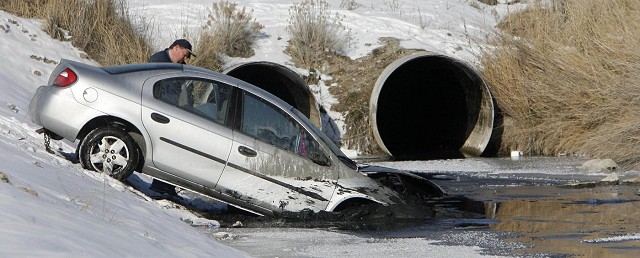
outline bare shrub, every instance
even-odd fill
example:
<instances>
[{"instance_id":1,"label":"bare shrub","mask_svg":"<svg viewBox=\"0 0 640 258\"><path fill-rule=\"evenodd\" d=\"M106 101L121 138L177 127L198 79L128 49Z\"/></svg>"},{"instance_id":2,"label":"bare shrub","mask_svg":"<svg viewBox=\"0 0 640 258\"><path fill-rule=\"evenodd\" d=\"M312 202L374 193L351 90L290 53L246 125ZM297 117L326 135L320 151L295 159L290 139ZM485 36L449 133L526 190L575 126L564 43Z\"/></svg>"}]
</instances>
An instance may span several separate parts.
<instances>
[{"instance_id":1,"label":"bare shrub","mask_svg":"<svg viewBox=\"0 0 640 258\"><path fill-rule=\"evenodd\" d=\"M340 5L340 7L345 9L348 10L353 10L357 9L358 6L359 8L359 4L354 0L341 0Z\"/></svg>"},{"instance_id":2,"label":"bare shrub","mask_svg":"<svg viewBox=\"0 0 640 258\"><path fill-rule=\"evenodd\" d=\"M227 1L221 1L213 4L212 13L209 15L207 23L204 29L202 37L211 41L213 47L225 54L232 57L249 57L254 55L253 46L261 30L264 26L252 19L251 12L246 10L245 8L237 9L237 3L231 3Z\"/></svg>"},{"instance_id":3,"label":"bare shrub","mask_svg":"<svg viewBox=\"0 0 640 258\"><path fill-rule=\"evenodd\" d=\"M496 5L498 4L498 0L476 0L484 4L491 5Z\"/></svg>"},{"instance_id":4,"label":"bare shrub","mask_svg":"<svg viewBox=\"0 0 640 258\"><path fill-rule=\"evenodd\" d=\"M193 57L189 60L189 64L192 65L202 67L211 70L221 72L224 62L219 54L219 46L217 45L219 42L215 35L213 35L206 33L202 33L198 39L195 43L195 48L197 51L197 55L194 59Z\"/></svg>"},{"instance_id":5,"label":"bare shrub","mask_svg":"<svg viewBox=\"0 0 640 258\"><path fill-rule=\"evenodd\" d=\"M388 9L391 13L397 13L401 15L402 14L401 11L402 3L401 3L397 0L383 0L384 4Z\"/></svg>"},{"instance_id":6,"label":"bare shrub","mask_svg":"<svg viewBox=\"0 0 640 258\"><path fill-rule=\"evenodd\" d=\"M253 46L260 33L260 30L265 27L252 19L251 13L244 8L237 10L237 4L224 1L213 4L212 11L208 16L207 22L200 34L195 44L198 55L189 62L192 65L198 66L216 71L221 71L224 64L221 54L233 57L249 57L254 55Z\"/></svg>"},{"instance_id":7,"label":"bare shrub","mask_svg":"<svg viewBox=\"0 0 640 258\"><path fill-rule=\"evenodd\" d=\"M73 45L83 50L91 57L99 63L106 66L111 65L146 62L152 51L149 43L147 26L135 27L129 17L125 0L32 0L27 1L17 0L10 0L6 4L16 8L17 12L25 8L32 11L26 13L33 15L29 17L44 19L46 21L44 30L56 39L72 41Z\"/></svg>"},{"instance_id":8,"label":"bare shrub","mask_svg":"<svg viewBox=\"0 0 640 258\"><path fill-rule=\"evenodd\" d=\"M625 168L640 165L640 113L640 48L640 2L633 0L605 1L577 0L563 0L559 6L557 0L551 6L537 3L524 12L513 14L500 24L500 28L509 35L495 37L495 51L486 53L483 58L484 76L493 89L495 97L505 116L502 150L521 150L534 155L580 154L601 158L613 158Z\"/></svg>"},{"instance_id":9,"label":"bare shrub","mask_svg":"<svg viewBox=\"0 0 640 258\"><path fill-rule=\"evenodd\" d=\"M305 0L300 3L295 4L289 9L290 18L287 30L290 35L289 45L287 51L295 63L306 68L317 68L318 64L323 58L324 52L331 52L340 53L347 46L350 39L350 32L342 23L343 18L337 14L332 16L330 12L328 3L323 0Z\"/></svg>"}]
</instances>

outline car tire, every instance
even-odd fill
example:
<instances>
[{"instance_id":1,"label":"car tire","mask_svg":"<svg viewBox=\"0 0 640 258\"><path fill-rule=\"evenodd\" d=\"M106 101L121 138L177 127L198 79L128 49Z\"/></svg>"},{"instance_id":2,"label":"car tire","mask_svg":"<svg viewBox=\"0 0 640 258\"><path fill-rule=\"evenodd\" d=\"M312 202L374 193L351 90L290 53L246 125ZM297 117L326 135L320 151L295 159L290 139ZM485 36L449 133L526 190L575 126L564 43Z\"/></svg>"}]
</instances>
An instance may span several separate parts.
<instances>
[{"instance_id":1,"label":"car tire","mask_svg":"<svg viewBox=\"0 0 640 258\"><path fill-rule=\"evenodd\" d=\"M78 148L79 160L83 167L88 169L107 174L112 177L120 181L125 181L133 172L137 166L140 156L138 146L131 136L124 130L115 126L105 126L96 128L87 134L81 141Z\"/></svg>"},{"instance_id":2,"label":"car tire","mask_svg":"<svg viewBox=\"0 0 640 258\"><path fill-rule=\"evenodd\" d=\"M81 146L83 142L82 139L81 139L78 144L78 146L76 149L75 154L78 161L82 167L83 169L92 170L92 168L90 164L85 163L83 159L81 158L80 157L80 151L79 151Z\"/></svg>"}]
</instances>

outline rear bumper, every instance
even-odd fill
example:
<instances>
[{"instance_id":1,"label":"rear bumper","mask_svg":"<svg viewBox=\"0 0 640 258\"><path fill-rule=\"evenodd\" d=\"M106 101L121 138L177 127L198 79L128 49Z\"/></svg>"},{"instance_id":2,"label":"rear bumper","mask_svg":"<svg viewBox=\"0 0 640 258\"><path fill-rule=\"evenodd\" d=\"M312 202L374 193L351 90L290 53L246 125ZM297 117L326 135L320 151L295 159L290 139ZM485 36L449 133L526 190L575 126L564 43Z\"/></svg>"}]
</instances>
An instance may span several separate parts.
<instances>
[{"instance_id":1,"label":"rear bumper","mask_svg":"<svg viewBox=\"0 0 640 258\"><path fill-rule=\"evenodd\" d=\"M97 111L90 108L77 102L68 88L61 88L50 86L41 86L35 92L30 102L28 114L30 118L34 123L43 127L47 130L53 133L71 141L75 141L76 137L86 122L97 115L99 115Z\"/></svg>"},{"instance_id":2,"label":"rear bumper","mask_svg":"<svg viewBox=\"0 0 640 258\"><path fill-rule=\"evenodd\" d=\"M30 101L28 112L29 118L30 116L31 121L38 125L42 125L40 121L39 110L39 105L37 105L41 102L42 96L46 90L46 86L40 86L36 91L32 97Z\"/></svg>"}]
</instances>

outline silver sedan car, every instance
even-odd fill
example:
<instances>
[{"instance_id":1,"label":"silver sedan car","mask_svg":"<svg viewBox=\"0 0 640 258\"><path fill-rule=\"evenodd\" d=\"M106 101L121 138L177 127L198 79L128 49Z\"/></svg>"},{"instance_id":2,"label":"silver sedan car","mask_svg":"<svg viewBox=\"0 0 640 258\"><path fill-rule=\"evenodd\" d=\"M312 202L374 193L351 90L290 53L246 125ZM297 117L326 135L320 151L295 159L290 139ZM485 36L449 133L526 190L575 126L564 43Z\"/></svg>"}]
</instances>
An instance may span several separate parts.
<instances>
[{"instance_id":1,"label":"silver sedan car","mask_svg":"<svg viewBox=\"0 0 640 258\"><path fill-rule=\"evenodd\" d=\"M408 192L425 197L443 194L441 189L422 177L408 172L372 167L368 171L345 156L336 145L296 109L269 93L255 86L229 76L193 66L167 63L136 64L110 67L98 67L63 59L52 73L47 86L39 87L32 98L29 109L29 114L33 122L43 127L39 131L54 139L79 140L77 150L78 158L84 168L107 174L123 182L135 171L186 189L203 194L256 214L276 216L284 211L293 212L309 209L313 211L339 211L345 208L364 203L375 203L385 205L403 204Z\"/></svg>"}]
</instances>

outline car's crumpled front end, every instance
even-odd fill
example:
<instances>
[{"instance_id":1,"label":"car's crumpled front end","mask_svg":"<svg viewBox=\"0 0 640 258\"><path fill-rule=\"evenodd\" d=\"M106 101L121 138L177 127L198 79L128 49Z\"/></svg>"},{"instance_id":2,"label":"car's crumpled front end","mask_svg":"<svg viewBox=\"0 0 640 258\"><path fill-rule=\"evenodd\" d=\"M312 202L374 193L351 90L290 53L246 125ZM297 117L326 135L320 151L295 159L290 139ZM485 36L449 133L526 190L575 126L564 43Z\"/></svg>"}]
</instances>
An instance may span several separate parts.
<instances>
[{"instance_id":1,"label":"car's crumpled front end","mask_svg":"<svg viewBox=\"0 0 640 258\"><path fill-rule=\"evenodd\" d=\"M336 189L325 211L338 211L343 208L350 206L354 203L377 203L386 206L405 206L419 202L423 203L429 198L445 196L445 193L441 188L425 178L410 172L386 167L363 164L359 164L344 154L340 148L336 145L325 135L308 122L308 128L316 133L329 150L334 154L336 159L332 160L338 172L338 179L336 183Z\"/></svg>"},{"instance_id":2,"label":"car's crumpled front end","mask_svg":"<svg viewBox=\"0 0 640 258\"><path fill-rule=\"evenodd\" d=\"M350 202L356 199L367 200L387 206L402 206L404 207L416 204L421 205L430 198L441 197L445 195L444 190L427 179L411 172L380 166L357 163L343 156L341 160L343 164L337 184L337 189L327 209L329 211L339 210L343 206L344 202Z\"/></svg>"}]
</instances>

